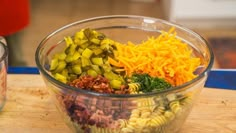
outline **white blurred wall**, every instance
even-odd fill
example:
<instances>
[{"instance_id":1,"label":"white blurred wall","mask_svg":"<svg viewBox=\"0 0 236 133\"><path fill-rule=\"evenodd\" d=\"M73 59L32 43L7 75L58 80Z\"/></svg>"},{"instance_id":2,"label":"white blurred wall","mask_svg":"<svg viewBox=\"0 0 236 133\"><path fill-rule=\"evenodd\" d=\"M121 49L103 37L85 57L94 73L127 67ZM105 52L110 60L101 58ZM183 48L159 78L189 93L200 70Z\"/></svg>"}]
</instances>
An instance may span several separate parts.
<instances>
[{"instance_id":1,"label":"white blurred wall","mask_svg":"<svg viewBox=\"0 0 236 133\"><path fill-rule=\"evenodd\" d=\"M166 19L191 27L203 28L222 27L222 28L229 27L236 27L236 0L162 0L163 5L166 18Z\"/></svg>"}]
</instances>

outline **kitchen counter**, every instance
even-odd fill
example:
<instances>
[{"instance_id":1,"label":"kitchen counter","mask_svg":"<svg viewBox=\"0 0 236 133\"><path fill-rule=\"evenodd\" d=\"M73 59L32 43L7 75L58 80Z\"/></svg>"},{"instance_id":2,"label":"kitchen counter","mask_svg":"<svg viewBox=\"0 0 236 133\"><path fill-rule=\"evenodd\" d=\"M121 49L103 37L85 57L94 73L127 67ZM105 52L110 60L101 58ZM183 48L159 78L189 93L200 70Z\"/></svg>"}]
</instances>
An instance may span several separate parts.
<instances>
[{"instance_id":1,"label":"kitchen counter","mask_svg":"<svg viewBox=\"0 0 236 133\"><path fill-rule=\"evenodd\" d=\"M3 109L0 113L0 132L9 133L70 133L69 128L65 124L56 108L52 102L46 88L41 76L37 74L8 74L7 101ZM187 120L181 129L180 133L230 133L236 132L236 90L209 88L204 88L199 98Z\"/></svg>"}]
</instances>

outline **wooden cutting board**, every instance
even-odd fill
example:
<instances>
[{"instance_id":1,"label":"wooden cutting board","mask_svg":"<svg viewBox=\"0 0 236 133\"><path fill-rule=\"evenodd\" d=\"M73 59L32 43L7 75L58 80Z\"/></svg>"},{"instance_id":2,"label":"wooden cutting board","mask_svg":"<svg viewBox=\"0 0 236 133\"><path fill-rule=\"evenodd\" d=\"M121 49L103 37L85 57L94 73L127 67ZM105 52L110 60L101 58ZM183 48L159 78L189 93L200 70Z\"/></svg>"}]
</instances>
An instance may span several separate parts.
<instances>
[{"instance_id":1,"label":"wooden cutting board","mask_svg":"<svg viewBox=\"0 0 236 133\"><path fill-rule=\"evenodd\" d=\"M48 93L44 83L40 75L24 75L20 74L18 75L8 74L8 80L7 101L3 109L0 113L0 133L69 133L71 132L62 119L59 113L54 105L51 101ZM190 115L179 133L236 133L236 91L232 90L219 89L209 88L204 88L199 98Z\"/></svg>"}]
</instances>

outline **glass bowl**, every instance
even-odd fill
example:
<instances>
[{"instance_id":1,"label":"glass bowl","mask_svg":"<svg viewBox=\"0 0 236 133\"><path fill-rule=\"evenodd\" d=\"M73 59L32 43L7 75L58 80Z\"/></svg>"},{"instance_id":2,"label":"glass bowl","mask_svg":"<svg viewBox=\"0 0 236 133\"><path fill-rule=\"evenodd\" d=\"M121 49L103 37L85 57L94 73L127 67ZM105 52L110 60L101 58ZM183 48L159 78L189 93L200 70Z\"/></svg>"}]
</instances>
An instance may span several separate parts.
<instances>
[{"instance_id":1,"label":"glass bowl","mask_svg":"<svg viewBox=\"0 0 236 133\"><path fill-rule=\"evenodd\" d=\"M104 16L78 21L67 25L55 31L43 39L36 51L35 57L37 66L56 105L68 126L75 132L108 133L133 133L142 132L146 133L161 132L176 132L180 129L190 112L192 107L203 87L208 76L208 73L212 67L213 61L213 55L212 51L205 40L198 34L182 26L166 21L159 19L141 16L123 15L114 15L112 16ZM108 94L93 92L75 88L65 84L53 78L53 77L49 71L50 61L55 53L62 51L65 44L64 37L71 36L82 29L91 28L103 33L114 40L124 43L131 41L135 43L139 43L144 40L149 36L159 36L162 31L168 31L171 27L175 27L177 35L176 37L187 43L190 49L192 49L193 56L200 58L201 64L194 73L198 75L198 76L190 81L178 86L159 92L130 95L120 94Z\"/></svg>"},{"instance_id":2,"label":"glass bowl","mask_svg":"<svg viewBox=\"0 0 236 133\"><path fill-rule=\"evenodd\" d=\"M8 50L6 42L4 38L0 36L0 111L2 110L5 104L7 98L6 93L7 95L7 77L8 61Z\"/></svg>"}]
</instances>

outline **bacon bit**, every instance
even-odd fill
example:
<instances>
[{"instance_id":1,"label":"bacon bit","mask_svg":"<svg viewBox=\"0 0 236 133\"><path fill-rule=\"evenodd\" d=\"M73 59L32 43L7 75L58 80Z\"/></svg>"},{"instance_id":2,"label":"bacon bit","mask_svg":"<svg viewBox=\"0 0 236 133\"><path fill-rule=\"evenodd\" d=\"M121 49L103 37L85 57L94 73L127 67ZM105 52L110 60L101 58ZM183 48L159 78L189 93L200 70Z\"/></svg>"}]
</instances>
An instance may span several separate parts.
<instances>
[{"instance_id":1,"label":"bacon bit","mask_svg":"<svg viewBox=\"0 0 236 133\"><path fill-rule=\"evenodd\" d=\"M111 94L127 94L129 93L128 88L128 86L124 85L121 86L121 89L114 89L110 86L109 81L109 80L104 77L100 75L96 76L98 77L93 77L89 75L85 75L85 76L80 77L77 79L76 79L69 83L69 85L74 87L86 90L95 91L95 92Z\"/></svg>"}]
</instances>

